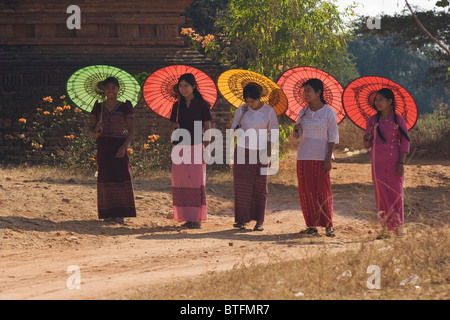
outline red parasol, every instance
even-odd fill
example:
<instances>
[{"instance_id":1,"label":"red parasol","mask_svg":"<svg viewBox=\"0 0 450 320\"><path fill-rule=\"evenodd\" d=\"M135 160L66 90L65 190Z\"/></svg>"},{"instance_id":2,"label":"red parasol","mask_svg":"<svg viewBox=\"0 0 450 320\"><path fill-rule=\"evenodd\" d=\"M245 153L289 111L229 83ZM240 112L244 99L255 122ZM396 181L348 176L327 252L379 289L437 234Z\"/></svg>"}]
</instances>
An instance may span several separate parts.
<instances>
[{"instance_id":1,"label":"red parasol","mask_svg":"<svg viewBox=\"0 0 450 320\"><path fill-rule=\"evenodd\" d=\"M195 68L184 65L172 65L158 70L151 74L146 80L143 85L143 94L144 100L149 108L159 115L169 120L173 105L178 99L177 94L174 89L174 87L178 82L179 77L186 73L192 73L195 77L197 84L197 88L207 102L211 105L211 110L214 106L218 98L217 89L213 80L205 73Z\"/></svg>"},{"instance_id":2,"label":"red parasol","mask_svg":"<svg viewBox=\"0 0 450 320\"><path fill-rule=\"evenodd\" d=\"M324 85L324 97L327 104L333 108L337 115L337 123L339 124L345 117L345 113L343 108L341 99L343 91L343 88L337 80L329 74L319 69L312 67L295 67L284 72L277 81L278 86L284 91L288 98L289 104L285 115L295 122L298 120L299 110L307 105L304 96L304 91L302 87L303 83L309 79L316 78L322 81Z\"/></svg>"},{"instance_id":3,"label":"red parasol","mask_svg":"<svg viewBox=\"0 0 450 320\"><path fill-rule=\"evenodd\" d=\"M408 131L415 126L418 116L418 112L417 107L411 95L401 86L393 81L386 78L375 76L365 76L354 80L347 85L342 96L342 102L346 113L352 122L362 129L366 130L366 122L368 118L376 113L376 109L373 108L376 92L383 88L391 89L394 93L396 105L396 113L400 114L405 119Z\"/></svg>"}]
</instances>

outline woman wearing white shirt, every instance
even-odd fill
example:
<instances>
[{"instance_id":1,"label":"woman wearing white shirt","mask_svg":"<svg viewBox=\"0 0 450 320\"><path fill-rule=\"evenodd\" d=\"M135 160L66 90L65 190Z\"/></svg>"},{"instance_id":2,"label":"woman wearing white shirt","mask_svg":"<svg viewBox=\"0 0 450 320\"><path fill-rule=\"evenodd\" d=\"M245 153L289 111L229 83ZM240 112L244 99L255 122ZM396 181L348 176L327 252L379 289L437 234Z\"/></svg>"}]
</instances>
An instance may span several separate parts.
<instances>
[{"instance_id":1,"label":"woman wearing white shirt","mask_svg":"<svg viewBox=\"0 0 450 320\"><path fill-rule=\"evenodd\" d=\"M331 237L335 236L333 229L333 201L330 180L330 171L332 167L331 159L334 146L339 140L337 124L337 117L335 112L331 107L327 105L323 97L323 84L321 80L317 79L308 79L303 85L307 106L301 109L299 115L298 119L294 127L294 138L302 137L297 156L297 170L299 194L302 210L307 227L301 234L318 235L317 226L326 227L326 235Z\"/></svg>"},{"instance_id":2,"label":"woman wearing white shirt","mask_svg":"<svg viewBox=\"0 0 450 320\"><path fill-rule=\"evenodd\" d=\"M273 108L260 101L261 89L259 85L252 83L244 87L243 92L244 99L246 103L240 106L236 111L232 127L237 133L237 142L234 157L233 173L234 177L235 215L235 222L234 227L244 229L246 224L252 220L256 220L256 224L253 230L262 232L267 202L267 175L262 173L262 168L268 167L268 158L270 158L271 148L275 141L278 135L272 135L270 130L279 130L277 118L276 114Z\"/></svg>"}]
</instances>

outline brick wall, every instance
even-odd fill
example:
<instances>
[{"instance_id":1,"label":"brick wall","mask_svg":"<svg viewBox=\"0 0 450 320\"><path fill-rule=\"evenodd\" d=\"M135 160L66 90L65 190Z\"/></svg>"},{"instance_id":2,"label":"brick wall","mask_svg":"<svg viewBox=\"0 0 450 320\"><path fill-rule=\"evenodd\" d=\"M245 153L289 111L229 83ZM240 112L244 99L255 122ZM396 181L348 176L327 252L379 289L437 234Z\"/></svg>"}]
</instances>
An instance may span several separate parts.
<instances>
[{"instance_id":1,"label":"brick wall","mask_svg":"<svg viewBox=\"0 0 450 320\"><path fill-rule=\"evenodd\" d=\"M225 70L223 66L212 62L196 52L186 48L179 34L179 27L185 24L186 20L184 14L186 8L194 0L125 0L80 0L75 3L69 0L51 2L40 0L14 0L0 3L0 161L15 162L27 161L23 147L18 142L4 137L20 134L19 118L30 118L36 111L37 103L47 96L58 97L65 93L65 82L75 71L89 65L104 64L118 67L134 75L144 72L150 73L168 65L185 64L198 68L208 74L214 80ZM168 139L170 130L168 121L158 116L143 105L138 105L135 110L136 116L137 139L154 133ZM213 127L224 131L230 120L230 106L221 98L213 111ZM66 26L66 21L70 15L66 13L67 6L77 4L81 10L81 29L69 30ZM51 153L54 147L60 143L65 133L56 131L46 152Z\"/></svg>"},{"instance_id":2,"label":"brick wall","mask_svg":"<svg viewBox=\"0 0 450 320\"><path fill-rule=\"evenodd\" d=\"M44 96L58 97L65 94L65 83L72 73L85 66L93 64L109 64L121 68L134 75L144 71L150 73L167 65L178 64L187 64L206 72L214 81L225 68L208 60L196 52L185 50L177 50L160 54L155 54L150 58L140 55L101 55L95 54L85 55L75 54L62 56L54 53L34 53L25 50L15 51L1 50L0 58L0 162L13 162L38 161L40 157L27 158L23 145L4 137L8 135L16 136L22 132L18 120L22 118L31 119ZM135 107L136 119L136 140L143 139L152 134L158 134L169 142L170 138L170 122L156 114L142 103ZM212 112L213 118L212 126L224 132L231 119L230 106L221 96ZM50 154L54 152L54 148L65 141L64 136L67 131L66 127L60 132L55 132L44 152ZM81 127L85 126L88 120L81 124ZM79 125L74 123L74 128Z\"/></svg>"}]
</instances>

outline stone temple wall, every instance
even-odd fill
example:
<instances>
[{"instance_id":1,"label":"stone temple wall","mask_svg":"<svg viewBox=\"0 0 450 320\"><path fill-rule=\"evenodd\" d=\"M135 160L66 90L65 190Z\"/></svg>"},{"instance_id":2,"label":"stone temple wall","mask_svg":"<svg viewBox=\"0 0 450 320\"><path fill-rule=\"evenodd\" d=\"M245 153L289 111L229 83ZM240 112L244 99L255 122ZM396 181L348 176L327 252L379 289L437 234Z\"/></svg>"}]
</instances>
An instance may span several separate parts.
<instances>
[{"instance_id":1,"label":"stone temple wall","mask_svg":"<svg viewBox=\"0 0 450 320\"><path fill-rule=\"evenodd\" d=\"M5 137L20 134L20 124L17 119L31 117L36 111L36 106L47 96L58 97L65 94L65 83L73 72L86 66L98 64L111 65L122 69L134 75L144 72L151 73L165 66L176 64L190 65L205 72L215 81L220 73L225 71L225 67L211 61L200 54L187 48L179 34L179 28L187 22L183 13L192 0L181 0L163 1L159 0L103 1L78 0L77 4L81 11L81 29L68 30L66 20L71 16L65 11L74 1L60 1L56 4L43 1L17 0L8 0L0 3L0 162L8 162L19 163L27 160L23 147L11 143ZM143 102L135 108L137 138L156 134L169 140L170 134L169 122L148 109ZM224 131L231 120L230 106L221 96L213 110L213 127ZM49 143L47 152L51 153L65 135L61 130Z\"/></svg>"}]
</instances>

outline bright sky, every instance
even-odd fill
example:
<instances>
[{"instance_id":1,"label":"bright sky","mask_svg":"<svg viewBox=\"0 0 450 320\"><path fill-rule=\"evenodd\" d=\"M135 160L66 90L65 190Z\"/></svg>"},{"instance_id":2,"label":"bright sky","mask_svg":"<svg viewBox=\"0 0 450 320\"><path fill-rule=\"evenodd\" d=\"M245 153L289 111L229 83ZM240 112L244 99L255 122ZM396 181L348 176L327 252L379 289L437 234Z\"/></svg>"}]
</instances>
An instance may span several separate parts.
<instances>
[{"instance_id":1,"label":"bright sky","mask_svg":"<svg viewBox=\"0 0 450 320\"><path fill-rule=\"evenodd\" d=\"M393 15L396 13L401 13L404 8L407 9L406 5L405 0L335 0L336 4L343 8L347 7L354 2L358 5L354 10L357 15L375 16L379 14L384 13L389 15ZM437 9L441 10L442 8L435 7L436 0L408 0L408 2L414 10L417 7L427 10Z\"/></svg>"}]
</instances>

